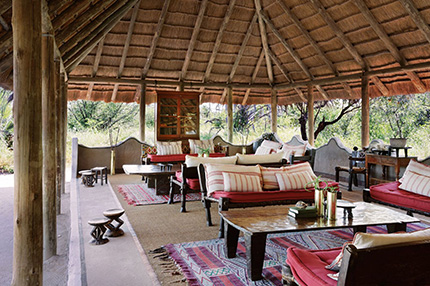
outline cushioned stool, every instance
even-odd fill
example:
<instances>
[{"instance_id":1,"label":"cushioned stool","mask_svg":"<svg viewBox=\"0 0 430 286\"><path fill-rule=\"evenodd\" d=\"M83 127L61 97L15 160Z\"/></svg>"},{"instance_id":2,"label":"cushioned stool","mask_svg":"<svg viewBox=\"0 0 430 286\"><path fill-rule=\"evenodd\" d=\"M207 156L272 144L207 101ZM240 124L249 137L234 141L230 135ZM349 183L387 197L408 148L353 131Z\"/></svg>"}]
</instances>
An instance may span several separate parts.
<instances>
[{"instance_id":1,"label":"cushioned stool","mask_svg":"<svg viewBox=\"0 0 430 286\"><path fill-rule=\"evenodd\" d=\"M101 186L102 184L103 186L103 179L105 179L105 183L107 184L108 170L106 166L104 167L95 167L90 170L94 172L95 172L95 183L97 183L98 179L98 174L100 173Z\"/></svg>"},{"instance_id":2,"label":"cushioned stool","mask_svg":"<svg viewBox=\"0 0 430 286\"><path fill-rule=\"evenodd\" d=\"M104 233L106 232L106 228L105 225L109 222L109 218L94 218L96 219L89 220L88 223L94 227L90 234L94 239L89 242L92 244L99 245L107 243L109 241L108 239L103 237Z\"/></svg>"},{"instance_id":3,"label":"cushioned stool","mask_svg":"<svg viewBox=\"0 0 430 286\"><path fill-rule=\"evenodd\" d=\"M108 224L107 222L106 226L109 230L108 231L107 236L112 237L116 237L124 235L124 231L120 228L123 223L124 223L119 217L123 215L125 211L122 209L109 209L105 211L104 210L103 215L109 219ZM114 221L118 222L116 226L115 227L112 223Z\"/></svg>"}]
</instances>

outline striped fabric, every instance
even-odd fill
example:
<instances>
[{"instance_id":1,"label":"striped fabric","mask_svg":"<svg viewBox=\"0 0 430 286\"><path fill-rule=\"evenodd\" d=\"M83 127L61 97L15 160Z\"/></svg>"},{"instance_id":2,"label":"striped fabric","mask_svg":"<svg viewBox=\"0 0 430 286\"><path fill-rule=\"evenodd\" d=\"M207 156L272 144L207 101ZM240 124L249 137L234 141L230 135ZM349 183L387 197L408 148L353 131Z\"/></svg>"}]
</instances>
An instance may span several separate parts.
<instances>
[{"instance_id":1,"label":"striped fabric","mask_svg":"<svg viewBox=\"0 0 430 286\"><path fill-rule=\"evenodd\" d=\"M209 196L212 192L220 191L224 191L224 181L223 172L233 173L237 173L250 176L258 176L261 184L261 174L259 166L243 166L228 164L204 164L206 172L206 184Z\"/></svg>"},{"instance_id":2,"label":"striped fabric","mask_svg":"<svg viewBox=\"0 0 430 286\"><path fill-rule=\"evenodd\" d=\"M183 154L182 151L182 143L181 141L167 142L163 142L157 141L156 144L157 151L157 155L166 155Z\"/></svg>"},{"instance_id":3,"label":"striped fabric","mask_svg":"<svg viewBox=\"0 0 430 286\"><path fill-rule=\"evenodd\" d=\"M279 185L276 176L277 173L284 172L289 173L304 172L308 172L312 179L316 178L316 176L313 171L309 163L307 162L303 162L305 163L295 164L293 165L280 168L272 168L264 167L260 166L261 173L262 175L263 185L263 189L271 190L278 189L279 189Z\"/></svg>"},{"instance_id":4,"label":"striped fabric","mask_svg":"<svg viewBox=\"0 0 430 286\"><path fill-rule=\"evenodd\" d=\"M290 155L300 156L304 156L304 155L306 151L306 145L295 146L287 144L283 144L282 147L283 148L279 151L277 152L283 152L284 154L284 158L288 160L289 160Z\"/></svg>"},{"instance_id":5,"label":"striped fabric","mask_svg":"<svg viewBox=\"0 0 430 286\"><path fill-rule=\"evenodd\" d=\"M430 177L422 175L409 171L405 176L402 177L403 181L399 188L407 191L426 196L430 197Z\"/></svg>"},{"instance_id":6,"label":"striped fabric","mask_svg":"<svg viewBox=\"0 0 430 286\"><path fill-rule=\"evenodd\" d=\"M247 175L236 173L222 172L223 177L224 181L224 191L229 192L262 192L260 177L255 175Z\"/></svg>"},{"instance_id":7,"label":"striped fabric","mask_svg":"<svg viewBox=\"0 0 430 286\"><path fill-rule=\"evenodd\" d=\"M410 172L413 172L419 175L430 177L430 166L420 163L414 160L411 160L408 165L406 169L402 178L400 178L399 182L403 182L403 179L408 176L409 171Z\"/></svg>"},{"instance_id":8,"label":"striped fabric","mask_svg":"<svg viewBox=\"0 0 430 286\"><path fill-rule=\"evenodd\" d=\"M190 151L191 154L201 153L201 149L205 149L209 148L210 149L210 153L214 153L214 147L215 147L212 139L204 140L197 140L189 139Z\"/></svg>"},{"instance_id":9,"label":"striped fabric","mask_svg":"<svg viewBox=\"0 0 430 286\"><path fill-rule=\"evenodd\" d=\"M313 180L311 176L308 172L304 171L305 172L286 173L288 172L280 172L276 174L277 181L279 185L279 190L284 191L302 189L304 189L307 183L311 182Z\"/></svg>"}]
</instances>

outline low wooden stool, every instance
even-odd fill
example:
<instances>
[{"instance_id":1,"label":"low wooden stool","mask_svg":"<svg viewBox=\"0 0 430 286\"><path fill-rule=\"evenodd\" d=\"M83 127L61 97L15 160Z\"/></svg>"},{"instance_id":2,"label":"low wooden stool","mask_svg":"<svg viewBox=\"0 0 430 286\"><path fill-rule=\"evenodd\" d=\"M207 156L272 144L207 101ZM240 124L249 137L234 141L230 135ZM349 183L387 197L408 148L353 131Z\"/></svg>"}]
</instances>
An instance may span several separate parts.
<instances>
[{"instance_id":1,"label":"low wooden stool","mask_svg":"<svg viewBox=\"0 0 430 286\"><path fill-rule=\"evenodd\" d=\"M82 174L87 172L91 172L91 170L82 170L78 172L81 177L81 183L85 185L85 183L84 179L85 179L83 175L82 177Z\"/></svg>"},{"instance_id":2,"label":"low wooden stool","mask_svg":"<svg viewBox=\"0 0 430 286\"><path fill-rule=\"evenodd\" d=\"M106 166L104 167L95 167L91 169L91 171L95 172L95 183L97 183L98 179L98 175L100 172L101 185L103 185L103 179L105 179L105 183L107 184L108 170Z\"/></svg>"},{"instance_id":3,"label":"low wooden stool","mask_svg":"<svg viewBox=\"0 0 430 286\"><path fill-rule=\"evenodd\" d=\"M124 222L119 218L126 212L122 209L109 209L105 211L104 210L103 215L109 219L108 224L107 222L106 226L109 230L108 231L107 236L112 237L116 237L121 236L125 233L124 232L120 227ZM112 222L115 220L118 223L115 227Z\"/></svg>"},{"instance_id":4,"label":"low wooden stool","mask_svg":"<svg viewBox=\"0 0 430 286\"><path fill-rule=\"evenodd\" d=\"M88 223L94 227L90 234L94 239L90 241L90 244L99 245L107 243L109 239L103 237L104 233L106 232L106 228L105 226L109 221L109 219L105 218L94 218L96 219L89 220Z\"/></svg>"},{"instance_id":5,"label":"low wooden stool","mask_svg":"<svg viewBox=\"0 0 430 286\"><path fill-rule=\"evenodd\" d=\"M85 186L89 187L93 187L95 182L95 172L94 172L90 170L89 171L83 172L81 174L82 178L82 182Z\"/></svg>"}]
</instances>

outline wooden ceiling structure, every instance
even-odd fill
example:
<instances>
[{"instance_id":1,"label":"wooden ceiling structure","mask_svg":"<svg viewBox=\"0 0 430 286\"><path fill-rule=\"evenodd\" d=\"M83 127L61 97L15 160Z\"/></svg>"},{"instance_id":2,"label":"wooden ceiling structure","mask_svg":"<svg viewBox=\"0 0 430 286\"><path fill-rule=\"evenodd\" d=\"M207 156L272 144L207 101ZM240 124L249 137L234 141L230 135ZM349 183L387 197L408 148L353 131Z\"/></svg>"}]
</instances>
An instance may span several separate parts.
<instances>
[{"instance_id":1,"label":"wooden ceiling structure","mask_svg":"<svg viewBox=\"0 0 430 286\"><path fill-rule=\"evenodd\" d=\"M141 84L146 82L146 103L154 102L155 89L182 89L202 92L201 102L226 103L227 87L233 87L233 104L270 104L272 88L277 91L278 104L283 105L307 101L307 87L310 83L316 100L360 98L361 77L369 76L369 97L387 96L425 92L429 90L430 66L430 2L426 0L168 0L164 1L146 0L50 0L48 6L58 53L68 77L68 100L82 99L110 102L140 102ZM12 57L11 0L3 0L0 9L0 82L3 87L12 89Z\"/></svg>"}]
</instances>

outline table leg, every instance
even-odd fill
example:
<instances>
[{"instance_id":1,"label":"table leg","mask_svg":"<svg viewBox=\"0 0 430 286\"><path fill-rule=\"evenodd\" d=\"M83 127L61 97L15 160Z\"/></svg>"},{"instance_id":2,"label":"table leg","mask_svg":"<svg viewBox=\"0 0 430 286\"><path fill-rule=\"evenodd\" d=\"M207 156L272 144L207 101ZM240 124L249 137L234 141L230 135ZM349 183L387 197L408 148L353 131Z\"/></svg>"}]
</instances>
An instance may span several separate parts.
<instances>
[{"instance_id":1,"label":"table leg","mask_svg":"<svg viewBox=\"0 0 430 286\"><path fill-rule=\"evenodd\" d=\"M165 175L160 175L158 176L154 176L155 186L156 195L162 195L169 194L170 188L170 182L169 177L168 177Z\"/></svg>"},{"instance_id":2,"label":"table leg","mask_svg":"<svg viewBox=\"0 0 430 286\"><path fill-rule=\"evenodd\" d=\"M356 226L354 227L353 228L354 234L358 232L366 232L367 228L366 226Z\"/></svg>"},{"instance_id":3,"label":"table leg","mask_svg":"<svg viewBox=\"0 0 430 286\"><path fill-rule=\"evenodd\" d=\"M239 230L230 225L226 222L224 222L225 226L225 238L224 247L227 258L232 258L236 257L237 245L238 244Z\"/></svg>"},{"instance_id":4,"label":"table leg","mask_svg":"<svg viewBox=\"0 0 430 286\"><path fill-rule=\"evenodd\" d=\"M392 233L402 231L406 231L406 229L407 223L395 223L393 224L387 224L387 231L388 233Z\"/></svg>"},{"instance_id":5,"label":"table leg","mask_svg":"<svg viewBox=\"0 0 430 286\"><path fill-rule=\"evenodd\" d=\"M253 281L262 279L262 273L265 254L265 250L267 234L249 234L245 233L244 237L245 239L247 259L247 269L248 277Z\"/></svg>"}]
</instances>

